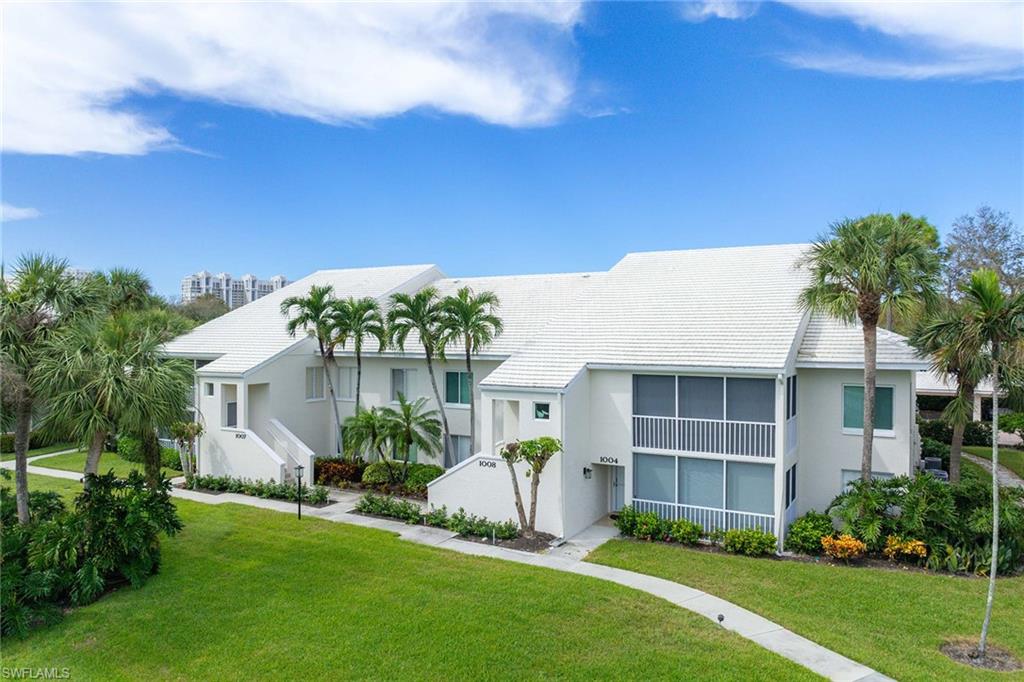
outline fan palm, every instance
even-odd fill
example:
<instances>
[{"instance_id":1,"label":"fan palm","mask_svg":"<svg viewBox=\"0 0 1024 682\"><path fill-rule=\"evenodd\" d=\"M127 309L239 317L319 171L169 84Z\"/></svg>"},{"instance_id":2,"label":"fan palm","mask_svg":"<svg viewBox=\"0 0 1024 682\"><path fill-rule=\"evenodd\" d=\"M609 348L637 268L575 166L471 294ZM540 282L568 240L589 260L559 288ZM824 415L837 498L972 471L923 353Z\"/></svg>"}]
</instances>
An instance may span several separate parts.
<instances>
[{"instance_id":1,"label":"fan palm","mask_svg":"<svg viewBox=\"0 0 1024 682\"><path fill-rule=\"evenodd\" d=\"M385 433L395 449L397 455L403 463L400 481L405 481L408 473L409 456L414 446L418 452L428 455L436 455L441 451L440 442L441 426L437 418L438 411L426 408L427 398L419 398L410 403L406 400L404 395L399 394L399 406L397 410L386 406L380 410Z\"/></svg>"},{"instance_id":2,"label":"fan palm","mask_svg":"<svg viewBox=\"0 0 1024 682\"><path fill-rule=\"evenodd\" d=\"M27 454L33 412L38 400L45 397L33 389L33 374L44 353L45 343L49 337L79 316L94 312L97 301L93 288L80 284L68 275L66 261L43 255L26 255L19 260L11 279L0 268L0 362L2 366L4 402L14 413L15 476L18 521L27 524L30 519L28 501Z\"/></svg>"},{"instance_id":3,"label":"fan palm","mask_svg":"<svg viewBox=\"0 0 1024 682\"><path fill-rule=\"evenodd\" d=\"M854 220L845 220L832 226L830 234L815 241L800 264L810 270L811 280L800 296L801 305L809 311L828 315L851 323L859 319L862 326L864 353L864 391L861 478L870 481L876 406L877 358L877 328L881 315L891 310L898 315L905 315L922 306L930 306L935 298L938 281L939 259L936 250L929 244L927 236L914 222L897 220L890 215L877 214Z\"/></svg>"},{"instance_id":4,"label":"fan palm","mask_svg":"<svg viewBox=\"0 0 1024 682\"><path fill-rule=\"evenodd\" d=\"M443 325L445 313L435 287L428 285L414 294L398 293L391 295L391 308L388 315L389 342L403 352L407 338L413 331L417 332L424 351L429 376L435 399L439 407L443 427L444 445L448 452L454 452L448 421L437 383L433 363L435 357L444 360Z\"/></svg>"},{"instance_id":5,"label":"fan palm","mask_svg":"<svg viewBox=\"0 0 1024 682\"><path fill-rule=\"evenodd\" d=\"M470 390L470 435L471 453L476 452L476 432L474 380L472 366L472 356L491 343L503 330L503 322L495 312L500 306L500 300L494 292L487 291L476 294L468 287L462 287L452 296L445 297L442 302L442 307L445 313L441 333L443 345L461 342L464 347L465 358Z\"/></svg>"},{"instance_id":6,"label":"fan palm","mask_svg":"<svg viewBox=\"0 0 1024 682\"><path fill-rule=\"evenodd\" d=\"M999 472L999 397L1002 379L1006 376L1010 359L1019 354L1020 347L1024 342L1024 294L1008 295L1001 288L998 276L994 271L983 269L973 273L969 282L963 289L963 300L965 323L960 338L963 353L975 348L987 349L991 368L990 373L993 388L992 421L992 500L993 504L991 558L986 608L979 645L980 656L985 655L995 591L999 543L999 483L995 472Z\"/></svg>"},{"instance_id":7,"label":"fan palm","mask_svg":"<svg viewBox=\"0 0 1024 682\"><path fill-rule=\"evenodd\" d=\"M375 299L368 297L357 299L351 297L347 299L335 302L331 316L337 341L343 349L348 340L352 339L356 365L355 412L359 413L361 402L362 351L364 341L367 337L376 339L379 353L386 349L387 339L386 324L379 305Z\"/></svg>"},{"instance_id":8,"label":"fan palm","mask_svg":"<svg viewBox=\"0 0 1024 682\"><path fill-rule=\"evenodd\" d=\"M956 395L943 412L942 419L952 426L949 467L949 480L954 483L960 480L963 439L966 426L973 416L973 405L977 386L991 371L990 360L984 348L965 343L968 324L962 304L952 303L921 323L911 336L911 343L919 350L930 357L933 370L945 379L956 380Z\"/></svg>"},{"instance_id":9,"label":"fan palm","mask_svg":"<svg viewBox=\"0 0 1024 682\"><path fill-rule=\"evenodd\" d=\"M333 287L329 285L313 285L306 296L294 296L286 298L280 305L282 315L291 316L286 325L289 334L294 337L297 330L302 329L311 337L316 339L328 389L335 426L336 440L340 449L342 445L341 422L331 372L331 365L337 340L333 316L335 300L333 294Z\"/></svg>"}]
</instances>

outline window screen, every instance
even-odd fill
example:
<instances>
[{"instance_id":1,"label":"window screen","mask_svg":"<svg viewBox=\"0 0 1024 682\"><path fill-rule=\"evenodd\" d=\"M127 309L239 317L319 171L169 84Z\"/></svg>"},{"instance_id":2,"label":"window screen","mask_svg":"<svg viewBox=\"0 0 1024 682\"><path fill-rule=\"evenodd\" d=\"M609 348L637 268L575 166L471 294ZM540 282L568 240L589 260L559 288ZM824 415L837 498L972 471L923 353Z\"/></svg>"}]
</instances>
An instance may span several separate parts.
<instances>
[{"instance_id":1,"label":"window screen","mask_svg":"<svg viewBox=\"0 0 1024 682\"><path fill-rule=\"evenodd\" d=\"M469 404L471 395L470 388L470 374L466 372L446 372L445 402L451 404Z\"/></svg>"},{"instance_id":2,"label":"window screen","mask_svg":"<svg viewBox=\"0 0 1024 682\"><path fill-rule=\"evenodd\" d=\"M674 376L640 375L633 375L633 413L637 415L662 416L675 416L675 390L676 380Z\"/></svg>"},{"instance_id":3,"label":"window screen","mask_svg":"<svg viewBox=\"0 0 1024 682\"><path fill-rule=\"evenodd\" d=\"M680 503L721 509L723 505L723 463L719 460L709 460L680 457L679 462L679 479L678 486Z\"/></svg>"},{"instance_id":4,"label":"window screen","mask_svg":"<svg viewBox=\"0 0 1024 682\"><path fill-rule=\"evenodd\" d=\"M845 385L843 389L843 428L852 429L863 429L864 387L855 385ZM875 428L881 430L893 430L893 388L880 386L876 388L876 403Z\"/></svg>"},{"instance_id":5,"label":"window screen","mask_svg":"<svg viewBox=\"0 0 1024 682\"><path fill-rule=\"evenodd\" d=\"M675 457L635 453L634 458L634 487L633 494L636 498L656 501L675 502Z\"/></svg>"},{"instance_id":6,"label":"window screen","mask_svg":"<svg viewBox=\"0 0 1024 682\"><path fill-rule=\"evenodd\" d=\"M324 395L323 370L320 368L310 367L306 369L306 400L322 399Z\"/></svg>"},{"instance_id":7,"label":"window screen","mask_svg":"<svg viewBox=\"0 0 1024 682\"><path fill-rule=\"evenodd\" d=\"M679 399L679 417L722 420L723 416L723 397L724 383L721 377L696 377L680 376L678 385Z\"/></svg>"},{"instance_id":8,"label":"window screen","mask_svg":"<svg viewBox=\"0 0 1024 682\"><path fill-rule=\"evenodd\" d=\"M727 508L731 510L768 514L772 514L773 490L773 465L768 465L739 462L727 462L726 503Z\"/></svg>"},{"instance_id":9,"label":"window screen","mask_svg":"<svg viewBox=\"0 0 1024 682\"><path fill-rule=\"evenodd\" d=\"M774 422L774 402L775 396L774 379L727 378L726 383L726 419L733 421Z\"/></svg>"}]
</instances>

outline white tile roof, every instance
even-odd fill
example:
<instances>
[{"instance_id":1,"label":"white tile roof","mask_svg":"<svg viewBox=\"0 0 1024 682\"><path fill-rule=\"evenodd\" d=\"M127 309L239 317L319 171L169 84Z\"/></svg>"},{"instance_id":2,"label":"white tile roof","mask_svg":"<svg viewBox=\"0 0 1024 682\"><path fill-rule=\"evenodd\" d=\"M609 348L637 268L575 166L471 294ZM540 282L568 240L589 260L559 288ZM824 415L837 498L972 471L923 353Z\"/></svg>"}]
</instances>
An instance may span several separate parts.
<instances>
[{"instance_id":1,"label":"white tile roof","mask_svg":"<svg viewBox=\"0 0 1024 682\"><path fill-rule=\"evenodd\" d=\"M795 267L807 245L781 245L629 254L541 331L534 342L515 354L482 382L484 386L559 388L566 386L585 365L767 369L783 369L803 316L796 299L808 276Z\"/></svg>"},{"instance_id":2,"label":"white tile roof","mask_svg":"<svg viewBox=\"0 0 1024 682\"><path fill-rule=\"evenodd\" d=\"M851 324L814 314L810 320L799 349L797 359L798 368L821 365L848 366L863 366L863 335L860 323ZM877 364L879 368L926 369L929 365L928 361L920 357L915 349L908 344L906 338L898 334L879 328L877 332Z\"/></svg>"},{"instance_id":3,"label":"white tile roof","mask_svg":"<svg viewBox=\"0 0 1024 682\"><path fill-rule=\"evenodd\" d=\"M952 377L945 379L939 374L931 370L917 372L916 384L917 394L945 395L954 396L957 391L956 379ZM975 391L976 394L990 397L992 393L992 382L988 378L979 384Z\"/></svg>"},{"instance_id":4,"label":"white tile roof","mask_svg":"<svg viewBox=\"0 0 1024 682\"><path fill-rule=\"evenodd\" d=\"M315 273L202 325L167 344L164 349L170 355L204 358L217 357L202 369L204 373L241 373L249 370L304 339L301 331L292 338L285 329L285 318L280 312L280 303L289 296L302 295L313 285L332 284L336 297L385 297L397 288L416 278L435 279L443 274L433 265L404 266L329 270L319 271Z\"/></svg>"}]
</instances>

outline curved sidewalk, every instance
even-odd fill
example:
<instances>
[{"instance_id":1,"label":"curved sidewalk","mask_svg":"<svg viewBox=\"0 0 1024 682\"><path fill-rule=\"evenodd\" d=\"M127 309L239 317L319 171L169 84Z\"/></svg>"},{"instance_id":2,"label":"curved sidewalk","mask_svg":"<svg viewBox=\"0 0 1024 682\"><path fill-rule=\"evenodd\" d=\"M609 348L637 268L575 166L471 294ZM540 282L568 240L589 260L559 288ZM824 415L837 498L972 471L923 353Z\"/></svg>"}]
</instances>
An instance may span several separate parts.
<instances>
[{"instance_id":1,"label":"curved sidewalk","mask_svg":"<svg viewBox=\"0 0 1024 682\"><path fill-rule=\"evenodd\" d=\"M588 552L613 536L608 527L594 526L570 540L562 547L545 554L538 554L503 548L462 539L451 531L349 513L361 495L348 491L331 491L335 504L321 508L304 508L302 514L330 521L390 531L411 542L439 547L470 555L488 557L577 574L608 581L647 593L705 617L731 631L826 678L843 682L871 682L891 679L870 668L819 645L735 604L679 583L635 572L586 562L583 558ZM176 488L171 491L174 497L209 504L235 503L290 514L296 513L296 504L229 493L215 495ZM48 469L41 466L28 466L30 473L70 479L81 479L77 472Z\"/></svg>"}]
</instances>

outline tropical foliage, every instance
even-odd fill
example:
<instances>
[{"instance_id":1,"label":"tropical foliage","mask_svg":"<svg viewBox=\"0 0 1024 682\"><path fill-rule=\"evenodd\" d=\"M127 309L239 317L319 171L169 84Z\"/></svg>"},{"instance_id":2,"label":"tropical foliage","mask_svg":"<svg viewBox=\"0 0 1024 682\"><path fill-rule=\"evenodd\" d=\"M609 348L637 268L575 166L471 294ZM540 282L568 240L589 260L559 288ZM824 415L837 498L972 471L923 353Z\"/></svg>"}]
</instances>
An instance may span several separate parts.
<instances>
[{"instance_id":1,"label":"tropical foliage","mask_svg":"<svg viewBox=\"0 0 1024 682\"><path fill-rule=\"evenodd\" d=\"M379 305L375 299L368 297L357 299L351 297L346 299L334 302L331 317L334 337L341 348L345 348L348 341L352 341L356 364L355 411L359 413L361 405L362 353L364 341L368 338L376 341L379 352L385 350L387 343L387 335L386 324Z\"/></svg>"},{"instance_id":2,"label":"tropical foliage","mask_svg":"<svg viewBox=\"0 0 1024 682\"><path fill-rule=\"evenodd\" d=\"M503 446L500 455L507 465L511 477L515 504L520 524L526 537L532 537L536 531L536 512L539 486L541 481L541 473L551 458L562 451L562 442L558 439L547 436L529 440L514 441ZM531 489L529 516L527 516L515 469L517 462L526 464L525 475L530 479Z\"/></svg>"}]
</instances>

